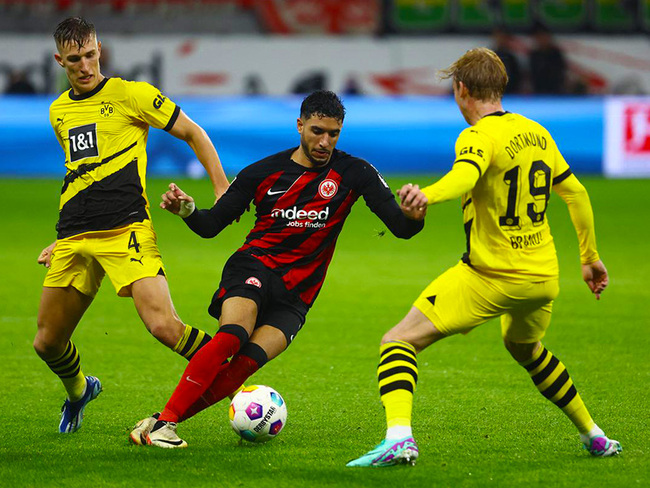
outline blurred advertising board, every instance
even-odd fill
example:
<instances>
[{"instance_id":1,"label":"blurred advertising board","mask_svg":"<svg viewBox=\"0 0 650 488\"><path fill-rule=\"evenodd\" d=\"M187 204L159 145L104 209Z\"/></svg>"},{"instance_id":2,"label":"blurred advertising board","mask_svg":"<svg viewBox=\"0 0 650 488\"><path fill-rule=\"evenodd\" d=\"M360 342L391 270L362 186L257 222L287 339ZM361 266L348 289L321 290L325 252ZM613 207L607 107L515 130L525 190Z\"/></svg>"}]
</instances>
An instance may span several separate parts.
<instances>
[{"instance_id":1,"label":"blurred advertising board","mask_svg":"<svg viewBox=\"0 0 650 488\"><path fill-rule=\"evenodd\" d=\"M605 138L604 171L607 176L614 177L650 177L650 97L642 98L608 98L605 102Z\"/></svg>"},{"instance_id":2,"label":"blurred advertising board","mask_svg":"<svg viewBox=\"0 0 650 488\"><path fill-rule=\"evenodd\" d=\"M99 38L110 64L104 63L101 69L107 74L153 83L170 96L193 95L222 96L253 95L284 95L310 92L319 87L347 94L384 95L426 95L450 93L450 82L438 80L436 71L448 66L468 50L478 46L492 46L492 40L486 36L468 36L407 37L380 39L366 37L280 36L270 37L214 36L104 36L100 33ZM650 39L645 36L612 36L607 37L589 36L558 36L557 40L568 58L568 78L579 93L599 94L614 93L638 94L650 92ZM0 36L0 90L14 71L24 71L39 93L61 93L60 84L66 77L53 58L54 44L49 36ZM516 36L513 41L513 50L523 70L528 66L528 54L533 42L526 36Z\"/></svg>"}]
</instances>

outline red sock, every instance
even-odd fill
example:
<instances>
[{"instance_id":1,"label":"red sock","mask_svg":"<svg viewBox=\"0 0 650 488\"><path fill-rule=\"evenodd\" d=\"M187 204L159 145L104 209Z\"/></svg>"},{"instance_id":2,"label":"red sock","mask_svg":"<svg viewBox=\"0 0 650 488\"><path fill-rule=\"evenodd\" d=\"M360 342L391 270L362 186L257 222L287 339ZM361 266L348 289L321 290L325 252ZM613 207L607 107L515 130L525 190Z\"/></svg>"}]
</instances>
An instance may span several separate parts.
<instances>
[{"instance_id":1,"label":"red sock","mask_svg":"<svg viewBox=\"0 0 650 488\"><path fill-rule=\"evenodd\" d=\"M191 405L184 415L178 419L178 423L184 421L192 417L201 411L207 408L213 404L209 402L206 398L208 395L206 391L195 403ZM217 376L214 378L216 382L220 373L228 366L229 362L225 362L218 368L217 372Z\"/></svg>"},{"instance_id":2,"label":"red sock","mask_svg":"<svg viewBox=\"0 0 650 488\"><path fill-rule=\"evenodd\" d=\"M220 401L238 389L245 381L249 377L259 369L258 363L249 357L238 353L219 373L200 399L194 403L178 421L184 421L210 406Z\"/></svg>"},{"instance_id":3,"label":"red sock","mask_svg":"<svg viewBox=\"0 0 650 488\"><path fill-rule=\"evenodd\" d=\"M176 388L161 414L159 420L177 422L181 418L185 416L190 407L198 401L213 382L217 374L222 370L221 366L224 361L235 354L240 348L242 344L240 337L242 332L247 335L244 329L239 326L228 325L222 327L209 343L204 346L196 353L187 366ZM231 334L231 328L237 335Z\"/></svg>"}]
</instances>

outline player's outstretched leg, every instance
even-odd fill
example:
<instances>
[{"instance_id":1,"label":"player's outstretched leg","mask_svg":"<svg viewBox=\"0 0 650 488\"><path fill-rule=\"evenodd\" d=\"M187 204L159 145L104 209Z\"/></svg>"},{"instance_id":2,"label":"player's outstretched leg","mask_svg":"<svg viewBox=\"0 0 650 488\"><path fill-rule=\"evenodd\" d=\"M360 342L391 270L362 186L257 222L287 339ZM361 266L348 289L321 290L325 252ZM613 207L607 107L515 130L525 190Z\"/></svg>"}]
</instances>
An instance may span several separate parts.
<instances>
[{"instance_id":1,"label":"player's outstretched leg","mask_svg":"<svg viewBox=\"0 0 650 488\"><path fill-rule=\"evenodd\" d=\"M620 453L622 449L619 442L606 437L601 429L596 425L588 411L563 363L557 358L540 343L529 360L519 362L528 372L537 388L543 396L559 407L574 424L579 431L581 440L587 450L594 456L603 457L613 456ZM506 346L516 360L518 354L524 346L506 341Z\"/></svg>"},{"instance_id":2,"label":"player's outstretched leg","mask_svg":"<svg viewBox=\"0 0 650 488\"><path fill-rule=\"evenodd\" d=\"M391 341L381 345L380 350L380 362L377 372L381 400L385 409L387 424L386 438L372 450L347 464L348 467L376 467L391 466L399 464L414 464L419 455L418 447L412 435L411 424L411 418L413 394L417 380L417 368L416 349L410 344L403 341Z\"/></svg>"},{"instance_id":3,"label":"player's outstretched leg","mask_svg":"<svg viewBox=\"0 0 650 488\"><path fill-rule=\"evenodd\" d=\"M82 397L78 400L73 402L68 399L65 400L61 410L61 420L59 426L59 433L71 433L77 431L81 426L84 414L84 410L87 404L98 396L102 390L102 385L98 378L91 376L85 376L86 386Z\"/></svg>"},{"instance_id":4,"label":"player's outstretched leg","mask_svg":"<svg viewBox=\"0 0 650 488\"><path fill-rule=\"evenodd\" d=\"M187 443L178 436L176 432L177 426L177 422L172 422L157 420L150 432L146 437L146 441L148 445L151 445L164 448L187 448Z\"/></svg>"}]
</instances>

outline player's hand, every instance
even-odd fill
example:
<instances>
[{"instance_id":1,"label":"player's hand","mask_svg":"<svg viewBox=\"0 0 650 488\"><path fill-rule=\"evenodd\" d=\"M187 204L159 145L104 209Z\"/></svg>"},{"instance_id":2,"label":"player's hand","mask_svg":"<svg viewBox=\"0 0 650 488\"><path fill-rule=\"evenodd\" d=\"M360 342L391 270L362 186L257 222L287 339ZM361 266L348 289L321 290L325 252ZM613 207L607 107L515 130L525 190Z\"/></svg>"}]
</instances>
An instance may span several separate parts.
<instances>
[{"instance_id":1,"label":"player's hand","mask_svg":"<svg viewBox=\"0 0 650 488\"><path fill-rule=\"evenodd\" d=\"M608 285L609 281L609 278L607 270L601 260L600 260L590 264L582 264L582 271L583 279L594 294L597 300L599 300L601 294Z\"/></svg>"},{"instance_id":2,"label":"player's hand","mask_svg":"<svg viewBox=\"0 0 650 488\"><path fill-rule=\"evenodd\" d=\"M427 198L416 183L416 186L410 183L405 185L397 191L397 195L400 197L401 203L403 207L412 207L417 208L426 207L429 203Z\"/></svg>"},{"instance_id":3,"label":"player's hand","mask_svg":"<svg viewBox=\"0 0 650 488\"><path fill-rule=\"evenodd\" d=\"M400 205L400 208L406 217L412 220L424 220L427 210L428 206L418 207L407 207L403 205Z\"/></svg>"},{"instance_id":4,"label":"player's hand","mask_svg":"<svg viewBox=\"0 0 650 488\"><path fill-rule=\"evenodd\" d=\"M409 183L396 192L401 200L400 208L406 217L415 220L423 220L425 217L428 204L428 199L421 191L418 185L414 185Z\"/></svg>"},{"instance_id":5,"label":"player's hand","mask_svg":"<svg viewBox=\"0 0 650 488\"><path fill-rule=\"evenodd\" d=\"M168 211L173 214L182 216L183 218L188 216L192 212L187 210L191 208L193 211L194 205L194 199L181 190L174 182L169 184L169 189L165 193L161 195L162 200L160 204L161 208Z\"/></svg>"},{"instance_id":6,"label":"player's hand","mask_svg":"<svg viewBox=\"0 0 650 488\"><path fill-rule=\"evenodd\" d=\"M43 265L47 268L50 268L51 264L51 257L56 244L56 241L47 247L42 250L37 259L37 263Z\"/></svg>"}]
</instances>

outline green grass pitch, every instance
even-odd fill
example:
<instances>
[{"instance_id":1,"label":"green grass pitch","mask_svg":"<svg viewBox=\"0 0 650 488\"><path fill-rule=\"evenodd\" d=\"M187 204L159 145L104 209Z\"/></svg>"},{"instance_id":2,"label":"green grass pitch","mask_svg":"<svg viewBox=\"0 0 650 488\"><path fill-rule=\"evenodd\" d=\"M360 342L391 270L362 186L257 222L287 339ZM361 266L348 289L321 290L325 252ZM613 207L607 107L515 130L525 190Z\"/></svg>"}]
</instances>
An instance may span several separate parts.
<instances>
[{"instance_id":1,"label":"green grass pitch","mask_svg":"<svg viewBox=\"0 0 650 488\"><path fill-rule=\"evenodd\" d=\"M385 228L360 200L345 226L324 287L300 334L288 351L257 373L248 383L269 384L281 392L288 404L288 425L279 437L266 445L240 445L227 422L227 402L220 403L179 427L190 448L179 451L130 446L127 433L137 420L163 407L186 363L149 336L128 299L118 299L108 279L74 335L85 373L100 377L105 392L88 407L82 429L73 435L58 435L57 424L64 393L60 383L31 349L44 270L35 263L39 251L53 239L60 181L0 180L5 202L2 217L0 333L2 438L0 445L0 487L142 486L223 487L525 486L564 487L589 486L646 487L650 476L648 457L648 355L650 351L649 230L647 214L648 180L611 180L584 177L595 211L600 253L611 274L611 285L598 303L581 281L576 238L564 203L554 194L549 211L561 267L561 291L545 343L565 364L597 423L624 445L621 457L595 460L581 450L577 434L564 415L537 392L525 371L512 361L501 344L498 321L488 323L466 336L449 338L419 356L420 377L414 405L414 431L422 453L416 468L350 469L344 463L374 446L384 434L384 420L374 377L381 334L401 318L421 289L443 270L455 264L465 247L458 201L430 208L425 230L409 242L378 234ZM156 207L167 180L149 181L154 220L176 307L184 321L214 333L216 325L206 310L226 258L240 245L253 220L251 213L211 241L194 236L180 221ZM205 207L211 205L208 181L178 181ZM427 183L432 177L409 177L410 181ZM408 181L404 178L390 178L393 187Z\"/></svg>"}]
</instances>

